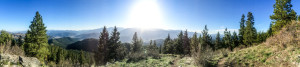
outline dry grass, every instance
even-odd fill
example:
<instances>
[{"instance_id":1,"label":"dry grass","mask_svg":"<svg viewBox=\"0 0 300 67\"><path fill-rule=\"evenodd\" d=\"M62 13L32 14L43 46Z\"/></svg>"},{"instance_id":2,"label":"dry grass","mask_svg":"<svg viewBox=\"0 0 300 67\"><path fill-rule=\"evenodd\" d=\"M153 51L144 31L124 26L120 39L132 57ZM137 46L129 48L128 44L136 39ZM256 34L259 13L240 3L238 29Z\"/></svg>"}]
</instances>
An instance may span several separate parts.
<instances>
[{"instance_id":1,"label":"dry grass","mask_svg":"<svg viewBox=\"0 0 300 67\"><path fill-rule=\"evenodd\" d=\"M25 56L25 51L24 53L23 49L16 45L12 45L10 40L9 42L7 42L3 44L0 45L0 51L1 53L14 55Z\"/></svg>"},{"instance_id":2,"label":"dry grass","mask_svg":"<svg viewBox=\"0 0 300 67\"><path fill-rule=\"evenodd\" d=\"M300 44L300 36L299 38L300 34L300 26L299 22L293 21L291 24L286 26L287 27L282 28L282 30L277 33L277 34L273 36L268 38L264 44L271 46L278 46L282 48L285 48L290 45L294 45L294 46L298 44Z\"/></svg>"},{"instance_id":3,"label":"dry grass","mask_svg":"<svg viewBox=\"0 0 300 67\"><path fill-rule=\"evenodd\" d=\"M293 21L290 25L288 25L280 31L275 35L267 39L266 42L263 43L258 45L243 49L234 51L234 52L228 54L228 57L225 57L226 63L226 65L233 66L261 66L259 67L263 66L270 67L268 66L275 67L292 67L296 66L300 64L300 60L298 57L299 54L300 56L300 46L297 44L300 44L300 36L299 38L300 32L300 26L299 22L297 22Z\"/></svg>"}]
</instances>

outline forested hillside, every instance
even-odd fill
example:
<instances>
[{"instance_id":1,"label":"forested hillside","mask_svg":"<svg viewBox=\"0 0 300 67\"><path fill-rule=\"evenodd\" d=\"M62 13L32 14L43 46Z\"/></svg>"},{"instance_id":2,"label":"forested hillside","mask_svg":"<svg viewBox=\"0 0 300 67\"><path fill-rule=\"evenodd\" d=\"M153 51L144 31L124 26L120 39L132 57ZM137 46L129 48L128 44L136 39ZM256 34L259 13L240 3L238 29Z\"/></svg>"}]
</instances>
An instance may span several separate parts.
<instances>
[{"instance_id":1,"label":"forested hillside","mask_svg":"<svg viewBox=\"0 0 300 67\"><path fill-rule=\"evenodd\" d=\"M299 33L300 35L299 26L299 21L293 21L293 22L285 26L282 30L278 31L278 33L269 38L264 42L260 44L255 45L251 47L239 50L234 51L230 53L226 56L221 56L217 57L221 63L218 64L221 66L271 66L275 67L280 66L286 67L284 66L294 67L299 66L299 59L300 51L298 43L299 45Z\"/></svg>"},{"instance_id":2,"label":"forested hillside","mask_svg":"<svg viewBox=\"0 0 300 67\"><path fill-rule=\"evenodd\" d=\"M98 39L95 39L91 38L89 39L85 39L81 41L78 41L74 43L70 44L67 46L66 45L66 49L81 50L86 51L93 52L97 50L97 45L95 44L98 44Z\"/></svg>"},{"instance_id":3,"label":"forested hillside","mask_svg":"<svg viewBox=\"0 0 300 67\"><path fill-rule=\"evenodd\" d=\"M200 32L191 32L187 29L183 30L169 30L155 29L145 30L134 28L120 28L116 26L112 27L108 27L104 25L99 29L92 30L72 31L48 31L47 27L43 20L49 18L43 18L39 11L36 11L32 21L31 21L27 31L23 34L11 33L1 29L0 40L0 67L5 66L16 66L31 67L35 66L48 67L100 67L161 67L225 67L229 66L238 67L265 67L274 66L286 67L300 66L300 46L299 48L300 40L300 16L293 10L291 0L275 0L276 2L273 6L274 10L270 17L271 21L270 26L267 31L261 31L256 28L255 25L261 23L255 21L255 16L254 12L250 11L245 14L241 14L240 19L227 19L230 20L235 20L240 21L235 23L235 25L240 25L238 31L230 31L227 27L223 31L216 34L210 34L209 24L202 27Z\"/></svg>"},{"instance_id":4,"label":"forested hillside","mask_svg":"<svg viewBox=\"0 0 300 67\"><path fill-rule=\"evenodd\" d=\"M68 45L76 42L80 40L77 38L66 37L62 37L62 38L53 39L49 39L48 42L50 45L54 45L64 48L66 48Z\"/></svg>"}]
</instances>

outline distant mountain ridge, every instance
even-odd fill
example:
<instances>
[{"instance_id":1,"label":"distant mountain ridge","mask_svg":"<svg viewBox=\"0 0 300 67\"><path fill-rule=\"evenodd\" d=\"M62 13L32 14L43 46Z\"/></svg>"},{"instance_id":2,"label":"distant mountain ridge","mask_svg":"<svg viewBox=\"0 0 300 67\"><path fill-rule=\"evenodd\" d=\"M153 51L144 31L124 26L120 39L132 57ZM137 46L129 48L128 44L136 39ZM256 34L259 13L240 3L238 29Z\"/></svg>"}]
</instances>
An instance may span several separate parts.
<instances>
[{"instance_id":1,"label":"distant mountain ridge","mask_svg":"<svg viewBox=\"0 0 300 67\"><path fill-rule=\"evenodd\" d=\"M137 28L126 28L118 27L118 31L120 32L120 40L123 42L131 42L132 37L135 31L136 32L137 32L139 37L140 36L143 40L145 42L147 42L151 40L161 39L165 39L169 33L172 39L173 38L177 38L177 36L180 32L182 30L173 30L155 29L147 29L145 30ZM91 38L99 39L100 32L101 32L103 28L97 28L99 29L85 30L77 30L79 31L71 30L48 30L47 33L49 37L50 35L50 39L53 39L65 37L77 38L81 40ZM107 29L109 33L111 33L113 29L113 27L108 27ZM195 32L188 32L189 37L191 37L194 33ZM217 34L211 34L212 38L214 39L216 35ZM18 33L26 33L26 31L21 31L19 32L15 32ZM199 34L202 32L197 32L199 36Z\"/></svg>"}]
</instances>

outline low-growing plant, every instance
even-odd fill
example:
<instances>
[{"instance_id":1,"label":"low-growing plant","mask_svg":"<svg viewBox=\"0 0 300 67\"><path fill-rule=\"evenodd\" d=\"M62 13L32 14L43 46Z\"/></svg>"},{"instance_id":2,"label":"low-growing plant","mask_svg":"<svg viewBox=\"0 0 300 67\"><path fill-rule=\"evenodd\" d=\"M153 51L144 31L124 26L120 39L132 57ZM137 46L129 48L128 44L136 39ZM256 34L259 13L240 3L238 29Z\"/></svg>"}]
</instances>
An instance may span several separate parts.
<instances>
[{"instance_id":1,"label":"low-growing plant","mask_svg":"<svg viewBox=\"0 0 300 67\"><path fill-rule=\"evenodd\" d=\"M213 59L214 53L213 54L214 51L209 47L205 47L207 48L200 50L199 48L198 52L194 52L193 55L193 57L195 60L196 65L206 67L210 67L215 65L211 63L212 59Z\"/></svg>"}]
</instances>

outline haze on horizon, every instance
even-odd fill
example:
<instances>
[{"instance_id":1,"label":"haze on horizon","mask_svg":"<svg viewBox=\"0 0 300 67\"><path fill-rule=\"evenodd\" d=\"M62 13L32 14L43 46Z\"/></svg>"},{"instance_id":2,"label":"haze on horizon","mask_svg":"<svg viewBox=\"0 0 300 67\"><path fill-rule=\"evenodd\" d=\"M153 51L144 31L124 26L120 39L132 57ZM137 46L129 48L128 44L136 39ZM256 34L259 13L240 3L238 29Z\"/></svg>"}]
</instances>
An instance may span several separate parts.
<instances>
[{"instance_id":1,"label":"haze on horizon","mask_svg":"<svg viewBox=\"0 0 300 67\"><path fill-rule=\"evenodd\" d=\"M271 21L268 17L273 13L273 9L272 5L276 2L273 0L225 0L190 0L186 1L180 0L71 0L73 1L67 0L1 0L0 5L0 29L11 31L23 31L27 30L30 24L36 11L40 12L43 18L43 20L48 30L86 30L100 28L104 26L111 27L115 26L120 27L131 28L154 29L152 28L166 29L170 29L196 31L201 31L204 27L204 25L208 25L208 28L212 34L218 31L223 31L226 27L231 31L235 30L236 32L239 27L239 23L241 15L246 13L250 11L254 14L255 23L255 27L260 31L266 31L268 28ZM300 6L295 3L300 3L300 1L293 0L293 8L299 8ZM295 9L296 13L300 11L300 9Z\"/></svg>"}]
</instances>

